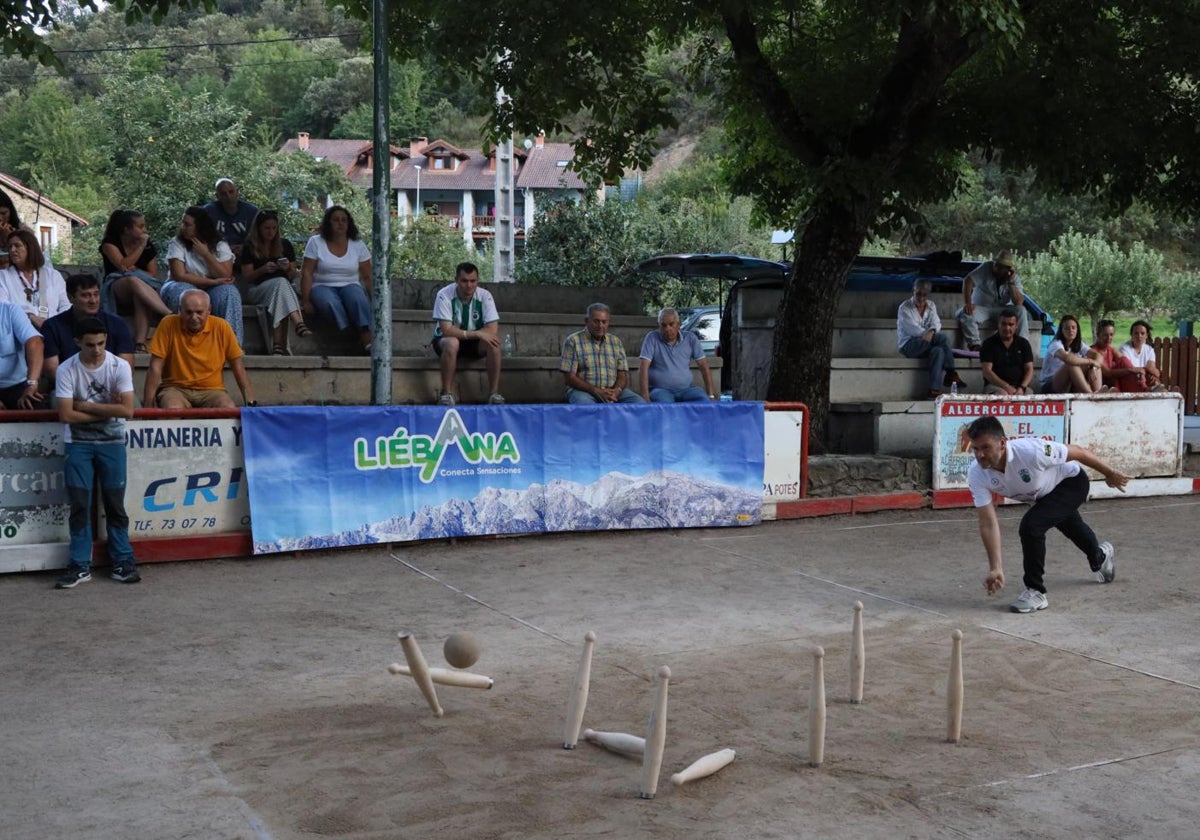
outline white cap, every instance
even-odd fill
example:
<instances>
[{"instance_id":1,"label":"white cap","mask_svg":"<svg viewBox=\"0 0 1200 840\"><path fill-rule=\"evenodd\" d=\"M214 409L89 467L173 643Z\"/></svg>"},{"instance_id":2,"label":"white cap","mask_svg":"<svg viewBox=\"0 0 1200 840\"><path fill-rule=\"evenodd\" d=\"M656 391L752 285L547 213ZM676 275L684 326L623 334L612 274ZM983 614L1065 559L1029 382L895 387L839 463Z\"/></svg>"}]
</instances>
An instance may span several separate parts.
<instances>
[{"instance_id":1,"label":"white cap","mask_svg":"<svg viewBox=\"0 0 1200 840\"><path fill-rule=\"evenodd\" d=\"M225 177L218 178L214 185L214 190L220 187L222 183L229 183L234 186L236 186L231 178Z\"/></svg>"}]
</instances>

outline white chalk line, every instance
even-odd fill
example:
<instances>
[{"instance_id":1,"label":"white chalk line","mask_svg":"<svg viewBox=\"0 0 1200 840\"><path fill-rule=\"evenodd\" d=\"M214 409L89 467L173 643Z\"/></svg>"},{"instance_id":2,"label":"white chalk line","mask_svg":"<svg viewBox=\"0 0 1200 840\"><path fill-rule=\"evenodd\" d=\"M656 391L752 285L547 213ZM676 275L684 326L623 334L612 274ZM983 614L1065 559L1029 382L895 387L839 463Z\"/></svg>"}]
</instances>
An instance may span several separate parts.
<instances>
[{"instance_id":1,"label":"white chalk line","mask_svg":"<svg viewBox=\"0 0 1200 840\"><path fill-rule=\"evenodd\" d=\"M458 587L412 564L393 553L389 553L390 557L415 572L433 581L479 605L539 633L569 646L574 646L572 643L550 632L516 616L499 609Z\"/></svg>"},{"instance_id":2,"label":"white chalk line","mask_svg":"<svg viewBox=\"0 0 1200 840\"><path fill-rule=\"evenodd\" d=\"M1007 779L1001 779L977 784L920 797L921 801L960 795L968 791L984 788L992 788L1018 784L1024 781L1036 780L1057 775L1119 764L1188 750L1194 747L1180 747L1167 748L1150 752L1101 760L1034 773Z\"/></svg>"},{"instance_id":3,"label":"white chalk line","mask_svg":"<svg viewBox=\"0 0 1200 840\"><path fill-rule=\"evenodd\" d=\"M740 559L774 567L800 577L827 584L833 587L849 591L869 598L948 619L950 615L917 605L807 573L777 563L766 561L754 556L740 554L717 546L713 546L718 550ZM1154 679L1200 691L1200 686L1164 675L1135 668L1082 652L1061 647L1031 638L987 624L976 624L978 628L991 631L1008 637L1101 664L1106 665Z\"/></svg>"},{"instance_id":4,"label":"white chalk line","mask_svg":"<svg viewBox=\"0 0 1200 840\"><path fill-rule=\"evenodd\" d=\"M256 838L260 840L273 840L272 836L261 820L247 802L238 795L226 776L210 755L205 754L204 758L209 770L224 790L238 802L245 817Z\"/></svg>"},{"instance_id":5,"label":"white chalk line","mask_svg":"<svg viewBox=\"0 0 1200 840\"><path fill-rule=\"evenodd\" d=\"M1079 651L1064 648L1038 640L1028 638L1019 634L989 625L977 625L982 628L1005 636L1023 641L1056 651L1069 654L1091 661L1194 690L1200 690L1200 685L1194 684L1160 674L1139 669L1108 660Z\"/></svg>"}]
</instances>

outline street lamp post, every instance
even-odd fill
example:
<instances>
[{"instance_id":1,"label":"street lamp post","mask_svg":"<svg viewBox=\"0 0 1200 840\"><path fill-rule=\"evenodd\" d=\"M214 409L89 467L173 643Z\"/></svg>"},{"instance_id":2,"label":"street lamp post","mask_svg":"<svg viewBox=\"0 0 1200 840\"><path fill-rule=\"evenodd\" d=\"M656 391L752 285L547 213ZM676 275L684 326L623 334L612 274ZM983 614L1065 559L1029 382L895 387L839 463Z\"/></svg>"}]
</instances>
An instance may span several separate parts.
<instances>
[{"instance_id":1,"label":"street lamp post","mask_svg":"<svg viewBox=\"0 0 1200 840\"><path fill-rule=\"evenodd\" d=\"M420 193L421 189L420 185L421 177L421 165L413 165L417 175L416 186L416 204L413 215L415 224L417 217L421 211L421 206Z\"/></svg>"}]
</instances>

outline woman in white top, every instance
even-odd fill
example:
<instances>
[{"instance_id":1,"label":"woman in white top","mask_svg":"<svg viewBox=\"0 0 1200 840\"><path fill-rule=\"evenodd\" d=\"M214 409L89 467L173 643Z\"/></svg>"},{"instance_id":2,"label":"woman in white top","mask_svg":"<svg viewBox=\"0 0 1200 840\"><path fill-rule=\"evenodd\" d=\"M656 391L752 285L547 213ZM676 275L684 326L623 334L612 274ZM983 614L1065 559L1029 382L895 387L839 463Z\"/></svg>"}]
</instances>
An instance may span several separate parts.
<instances>
[{"instance_id":1,"label":"woman in white top","mask_svg":"<svg viewBox=\"0 0 1200 840\"><path fill-rule=\"evenodd\" d=\"M173 313L178 313L183 294L192 290L203 290L210 298L212 314L227 321L232 329L239 344L243 344L242 300L234 281L233 267L234 257L229 245L221 239L212 221L202 207L190 206L184 212L178 234L170 241L167 251L169 277L160 290L160 296Z\"/></svg>"},{"instance_id":2,"label":"woman in white top","mask_svg":"<svg viewBox=\"0 0 1200 840\"><path fill-rule=\"evenodd\" d=\"M1082 341L1078 319L1072 315L1063 315L1054 339L1048 346L1041 371L1040 378L1041 392L1046 393L1096 393L1102 390L1100 360L1087 357L1090 346Z\"/></svg>"},{"instance_id":3,"label":"woman in white top","mask_svg":"<svg viewBox=\"0 0 1200 840\"><path fill-rule=\"evenodd\" d=\"M1138 379L1145 387L1139 390L1150 391L1166 390L1166 386L1161 381L1161 370L1157 367L1155 350L1148 343L1152 329L1146 320L1136 320L1131 327L1130 340L1120 347L1120 353L1131 362L1134 369L1143 375Z\"/></svg>"},{"instance_id":4,"label":"woman in white top","mask_svg":"<svg viewBox=\"0 0 1200 840\"><path fill-rule=\"evenodd\" d=\"M370 352L373 337L370 299L372 278L371 254L359 237L359 230L345 207L334 205L326 211L318 233L309 239L304 250L301 274L300 302L304 313L334 323L339 331L355 329L366 354Z\"/></svg>"},{"instance_id":5,"label":"woman in white top","mask_svg":"<svg viewBox=\"0 0 1200 840\"><path fill-rule=\"evenodd\" d=\"M0 300L6 300L20 307L28 316L34 327L40 330L45 320L66 310L70 305L62 275L47 262L36 236L28 230L22 228L10 231L7 236L7 246L11 266L0 274Z\"/></svg>"}]
</instances>

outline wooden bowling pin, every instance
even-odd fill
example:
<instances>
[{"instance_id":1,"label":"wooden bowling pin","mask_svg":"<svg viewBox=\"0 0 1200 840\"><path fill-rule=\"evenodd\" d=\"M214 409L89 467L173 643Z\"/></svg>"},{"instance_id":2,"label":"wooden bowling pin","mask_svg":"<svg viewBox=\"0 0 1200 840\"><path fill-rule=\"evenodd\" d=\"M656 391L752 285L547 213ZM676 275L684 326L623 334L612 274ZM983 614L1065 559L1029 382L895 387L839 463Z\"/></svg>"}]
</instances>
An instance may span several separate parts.
<instances>
[{"instance_id":1,"label":"wooden bowling pin","mask_svg":"<svg viewBox=\"0 0 1200 840\"><path fill-rule=\"evenodd\" d=\"M584 644L568 703L564 728L563 748L571 750L576 748L586 707L590 681L590 669L596 634L589 630L584 637Z\"/></svg>"},{"instance_id":2,"label":"wooden bowling pin","mask_svg":"<svg viewBox=\"0 0 1200 840\"><path fill-rule=\"evenodd\" d=\"M638 758L642 758L645 752L646 744L646 739L628 733L601 731L586 729L582 732L584 740L614 753Z\"/></svg>"},{"instance_id":3,"label":"wooden bowling pin","mask_svg":"<svg viewBox=\"0 0 1200 840\"><path fill-rule=\"evenodd\" d=\"M672 775L671 780L672 784L679 785L712 775L732 762L735 758L736 753L733 749L727 748L699 758L683 770Z\"/></svg>"},{"instance_id":4,"label":"wooden bowling pin","mask_svg":"<svg viewBox=\"0 0 1200 840\"><path fill-rule=\"evenodd\" d=\"M457 671L435 667L428 667L428 673L433 683L450 686L464 687L487 690L493 687L494 681L491 677L464 671ZM388 666L388 672L397 675L412 676L412 671L408 666L397 663L393 663Z\"/></svg>"},{"instance_id":5,"label":"wooden bowling pin","mask_svg":"<svg viewBox=\"0 0 1200 840\"><path fill-rule=\"evenodd\" d=\"M668 689L671 672L667 666L663 666L658 669L658 681L654 705L651 713L646 741L646 748L643 758L643 766L640 791L640 797L644 799L652 799L656 794L665 745Z\"/></svg>"},{"instance_id":6,"label":"wooden bowling pin","mask_svg":"<svg viewBox=\"0 0 1200 840\"><path fill-rule=\"evenodd\" d=\"M850 669L851 679L850 700L851 704L860 704L863 699L865 664L865 648L863 624L863 603L857 600L854 604L854 612L852 632L852 642L850 656Z\"/></svg>"},{"instance_id":7,"label":"wooden bowling pin","mask_svg":"<svg viewBox=\"0 0 1200 840\"><path fill-rule=\"evenodd\" d=\"M964 687L963 682L962 657L962 644L963 634L961 630L955 629L952 634L952 648L950 669L947 692L948 715L947 734L947 742L958 744L961 737Z\"/></svg>"},{"instance_id":8,"label":"wooden bowling pin","mask_svg":"<svg viewBox=\"0 0 1200 840\"><path fill-rule=\"evenodd\" d=\"M438 700L431 676L425 659L414 636L405 630L397 634L411 674L436 717L441 718L444 712Z\"/></svg>"},{"instance_id":9,"label":"wooden bowling pin","mask_svg":"<svg viewBox=\"0 0 1200 840\"><path fill-rule=\"evenodd\" d=\"M809 707L809 762L812 767L819 767L823 763L826 713L825 692L823 668L824 648L819 646L813 651L813 678L810 690Z\"/></svg>"}]
</instances>

